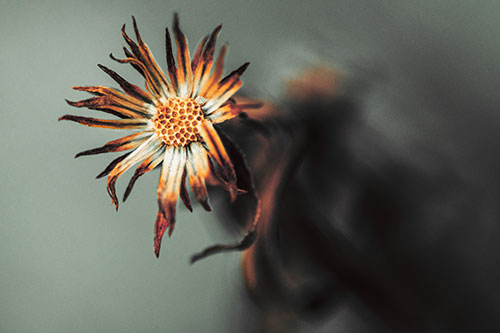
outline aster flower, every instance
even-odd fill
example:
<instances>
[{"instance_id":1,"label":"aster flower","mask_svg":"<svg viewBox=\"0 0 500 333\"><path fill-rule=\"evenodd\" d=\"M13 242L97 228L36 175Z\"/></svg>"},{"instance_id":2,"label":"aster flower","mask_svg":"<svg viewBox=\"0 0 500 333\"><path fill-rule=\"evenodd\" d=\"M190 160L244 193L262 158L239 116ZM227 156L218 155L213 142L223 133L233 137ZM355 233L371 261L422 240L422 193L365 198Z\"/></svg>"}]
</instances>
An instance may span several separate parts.
<instances>
[{"instance_id":1,"label":"aster flower","mask_svg":"<svg viewBox=\"0 0 500 333\"><path fill-rule=\"evenodd\" d=\"M88 126L115 129L133 129L134 133L109 142L101 147L81 152L75 157L130 150L125 154L113 160L96 178L108 176L107 190L117 210L119 204L115 187L116 180L126 171L139 163L124 193L123 202L127 199L137 179L147 172L162 164L157 194L159 210L156 219L154 237L154 251L158 257L162 238L166 230L171 235L175 225L176 200L180 197L187 208L192 211L186 184L187 178L195 197L204 209L211 211L207 195L206 181L213 175L229 192L233 201L238 192L236 174L232 161L214 125L237 116L246 106L238 105L232 97L242 85L240 77L246 69L249 63L244 64L223 78L223 63L227 45L222 46L214 63L215 44L221 25L200 41L191 59L187 40L180 28L177 14L174 14L173 33L177 47L177 65L174 59L170 34L166 28L166 59L168 67L168 78L162 71L139 33L136 21L133 16L133 25L137 42L127 35L123 24L122 34L129 48L124 47L125 59L117 59L110 53L111 58L120 63L129 63L145 78L145 90L130 83L112 70L102 65L97 65L121 86L122 90L101 86L72 87L76 90L89 92L96 97L75 102L67 101L69 105L101 111L114 115L120 119L100 119L71 115L65 115L58 120L69 120Z\"/></svg>"}]
</instances>

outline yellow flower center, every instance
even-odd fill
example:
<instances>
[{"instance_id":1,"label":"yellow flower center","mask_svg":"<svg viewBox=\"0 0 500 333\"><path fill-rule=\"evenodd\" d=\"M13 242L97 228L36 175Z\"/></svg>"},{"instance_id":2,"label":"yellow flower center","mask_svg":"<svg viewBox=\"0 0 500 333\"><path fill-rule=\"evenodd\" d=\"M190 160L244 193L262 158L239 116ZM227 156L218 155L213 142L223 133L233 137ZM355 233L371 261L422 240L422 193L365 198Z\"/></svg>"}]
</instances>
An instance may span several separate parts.
<instances>
[{"instance_id":1,"label":"yellow flower center","mask_svg":"<svg viewBox=\"0 0 500 333\"><path fill-rule=\"evenodd\" d=\"M198 141L199 135L198 127L201 123L204 117L200 105L189 98L182 98L177 97L173 98L169 98L165 104L157 107L157 111L153 120L154 124L154 131L166 145L173 146L185 146L194 141Z\"/></svg>"}]
</instances>

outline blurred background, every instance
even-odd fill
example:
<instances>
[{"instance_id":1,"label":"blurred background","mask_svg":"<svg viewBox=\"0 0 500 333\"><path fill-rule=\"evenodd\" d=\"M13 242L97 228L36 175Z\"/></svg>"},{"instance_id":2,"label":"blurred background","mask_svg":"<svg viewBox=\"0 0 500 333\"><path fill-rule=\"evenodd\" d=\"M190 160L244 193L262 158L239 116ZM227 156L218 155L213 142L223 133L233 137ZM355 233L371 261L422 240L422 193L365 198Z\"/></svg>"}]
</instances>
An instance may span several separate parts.
<instances>
[{"instance_id":1,"label":"blurred background","mask_svg":"<svg viewBox=\"0 0 500 333\"><path fill-rule=\"evenodd\" d=\"M498 203L500 198L498 144L499 139L500 1L369 1L365 0L303 1L8 1L0 1L0 100L2 140L0 166L0 332L281 332L500 332L500 229ZM119 137L120 133L56 121L63 114L93 115L93 111L71 109L63 99L80 100L87 96L70 88L76 85L116 85L95 65L104 64L139 86L143 81L129 66L116 64L107 55L122 53L121 25L131 28L131 14L137 18L141 33L161 66L165 69L164 28L172 24L173 11L177 11L191 47L219 23L224 24L218 45L228 41L227 72L249 60L243 94L266 101L259 129L241 124L225 129L248 157L267 217L258 244L244 256L242 277L241 253L223 253L189 265L190 255L214 243L235 241L242 231L228 226L238 224L239 206L227 206L228 195L215 193L211 198L215 212L208 214L196 205L194 214L178 208L176 229L171 239L165 239L159 260L153 255L153 228L156 215L157 170L141 178L126 204L116 213L105 190L105 180L94 177L111 161L110 154L75 160L73 155ZM269 179L277 179L279 191L269 190ZM126 182L118 181L118 190L123 192ZM269 149L256 152L256 144Z\"/></svg>"}]
</instances>

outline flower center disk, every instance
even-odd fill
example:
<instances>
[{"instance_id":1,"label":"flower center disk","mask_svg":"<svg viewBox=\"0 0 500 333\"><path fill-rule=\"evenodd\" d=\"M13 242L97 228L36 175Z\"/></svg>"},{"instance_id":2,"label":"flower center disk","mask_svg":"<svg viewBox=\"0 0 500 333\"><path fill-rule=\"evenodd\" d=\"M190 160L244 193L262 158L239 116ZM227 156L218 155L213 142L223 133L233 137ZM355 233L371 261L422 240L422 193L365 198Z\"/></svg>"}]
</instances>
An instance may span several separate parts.
<instances>
[{"instance_id":1,"label":"flower center disk","mask_svg":"<svg viewBox=\"0 0 500 333\"><path fill-rule=\"evenodd\" d=\"M199 134L198 127L203 119L203 113L199 104L188 98L182 98L177 97L173 98L169 98L165 104L157 107L157 111L153 120L154 124L154 131L166 145L173 146L185 146L194 141L199 141Z\"/></svg>"}]
</instances>

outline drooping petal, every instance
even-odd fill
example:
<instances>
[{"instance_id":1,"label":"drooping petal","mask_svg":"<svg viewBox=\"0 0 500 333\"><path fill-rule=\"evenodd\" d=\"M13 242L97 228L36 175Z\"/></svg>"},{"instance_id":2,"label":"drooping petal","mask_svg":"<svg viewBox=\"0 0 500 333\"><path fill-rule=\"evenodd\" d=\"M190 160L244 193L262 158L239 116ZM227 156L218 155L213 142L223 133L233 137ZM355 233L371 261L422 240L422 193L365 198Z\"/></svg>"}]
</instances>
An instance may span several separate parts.
<instances>
[{"instance_id":1,"label":"drooping petal","mask_svg":"<svg viewBox=\"0 0 500 333\"><path fill-rule=\"evenodd\" d=\"M190 185L195 196L195 197L205 210L210 211L212 210L208 202L208 198L205 180L208 176L210 172L208 157L207 152L200 142L192 142L189 146L187 156L186 169L189 175Z\"/></svg>"},{"instance_id":2,"label":"drooping petal","mask_svg":"<svg viewBox=\"0 0 500 333\"><path fill-rule=\"evenodd\" d=\"M155 252L158 256L162 238L167 225L170 225L172 229L175 222L175 215L177 199L180 192L181 183L186 161L186 152L184 147L168 146L165 151L165 155L164 159L158 187L158 202L160 211L163 216L160 218L160 222L166 227L161 227L155 228Z\"/></svg>"},{"instance_id":3,"label":"drooping petal","mask_svg":"<svg viewBox=\"0 0 500 333\"><path fill-rule=\"evenodd\" d=\"M126 119L114 120L100 119L85 117L70 115L65 115L61 117L60 116L59 120L68 120L80 123L80 124L92 127L97 127L115 129L142 129L146 128L149 124L148 120L134 119Z\"/></svg>"},{"instance_id":4,"label":"drooping petal","mask_svg":"<svg viewBox=\"0 0 500 333\"><path fill-rule=\"evenodd\" d=\"M160 209L157 214L156 223L155 221L154 240L154 250L156 257L160 257L159 256L161 245L161 241L164 233L168 228L169 230L169 237L172 233L175 225L176 224L166 219L162 211Z\"/></svg>"},{"instance_id":5,"label":"drooping petal","mask_svg":"<svg viewBox=\"0 0 500 333\"><path fill-rule=\"evenodd\" d=\"M84 151L76 154L75 158L82 156L92 155L110 152L115 152L122 151L138 147L141 143L145 141L150 135L151 137L151 132L144 131L129 135L116 140L111 141L100 147Z\"/></svg>"},{"instance_id":6,"label":"drooping petal","mask_svg":"<svg viewBox=\"0 0 500 333\"><path fill-rule=\"evenodd\" d=\"M203 110L208 114L209 114L217 109L239 90L242 85L242 80L241 82L240 77L246 69L250 63L246 63L234 71L229 74L219 82L216 90L206 98L208 99L207 103L203 106Z\"/></svg>"},{"instance_id":7,"label":"drooping petal","mask_svg":"<svg viewBox=\"0 0 500 333\"><path fill-rule=\"evenodd\" d=\"M215 160L222 170L224 178L223 180L225 185L230 193L232 202L234 201L238 192L236 186L236 177L233 165L218 134L212 124L209 120L205 120L198 128L201 136L208 148L208 152L213 159Z\"/></svg>"},{"instance_id":8,"label":"drooping petal","mask_svg":"<svg viewBox=\"0 0 500 333\"><path fill-rule=\"evenodd\" d=\"M164 147L160 146L155 153L149 156L151 157L146 158L136 169L134 174L131 178L127 187L124 193L123 202L125 202L132 190L135 183L139 177L152 170L162 162L164 153Z\"/></svg>"},{"instance_id":9,"label":"drooping petal","mask_svg":"<svg viewBox=\"0 0 500 333\"><path fill-rule=\"evenodd\" d=\"M191 203L188 192L186 186L186 177L187 173L185 169L182 178L180 190L180 197L182 200L186 208L191 212L193 211Z\"/></svg>"},{"instance_id":10,"label":"drooping petal","mask_svg":"<svg viewBox=\"0 0 500 333\"><path fill-rule=\"evenodd\" d=\"M185 98L191 96L192 86L192 73L190 56L187 39L184 34L181 30L179 24L179 20L178 15L176 12L174 15L174 21L173 28L177 46L178 56L178 82L179 84L178 89L178 93L179 97Z\"/></svg>"},{"instance_id":11,"label":"drooping petal","mask_svg":"<svg viewBox=\"0 0 500 333\"><path fill-rule=\"evenodd\" d=\"M149 139L144 142L136 149L129 155L117 164L112 170L109 174L108 178L107 187L108 192L115 206L118 210L118 199L116 195L116 191L115 184L118 177L131 167L140 161L149 158L155 152L159 145L157 135L152 135Z\"/></svg>"}]
</instances>

